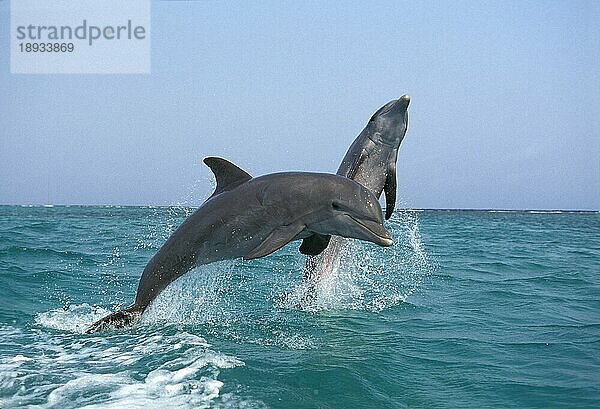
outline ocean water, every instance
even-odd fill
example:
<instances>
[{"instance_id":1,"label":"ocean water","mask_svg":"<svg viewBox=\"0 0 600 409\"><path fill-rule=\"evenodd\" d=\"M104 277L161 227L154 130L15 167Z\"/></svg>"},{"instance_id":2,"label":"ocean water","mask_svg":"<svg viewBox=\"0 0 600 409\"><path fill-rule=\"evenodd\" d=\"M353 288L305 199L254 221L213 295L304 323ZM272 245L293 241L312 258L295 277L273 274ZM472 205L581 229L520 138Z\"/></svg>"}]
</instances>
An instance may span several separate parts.
<instances>
[{"instance_id":1,"label":"ocean water","mask_svg":"<svg viewBox=\"0 0 600 409\"><path fill-rule=\"evenodd\" d=\"M129 329L89 335L82 333L94 320L132 301L143 266L190 210L183 208L99 207L36 207L0 206L0 407L79 408L213 408L327 408L600 407L600 214L560 212L400 211L386 224L396 239L393 247L384 249L355 241L346 249L340 268L320 286L315 300L302 302L302 260L295 242L267 258L246 262L238 260L199 267L171 285L153 304L140 323Z\"/></svg>"}]
</instances>

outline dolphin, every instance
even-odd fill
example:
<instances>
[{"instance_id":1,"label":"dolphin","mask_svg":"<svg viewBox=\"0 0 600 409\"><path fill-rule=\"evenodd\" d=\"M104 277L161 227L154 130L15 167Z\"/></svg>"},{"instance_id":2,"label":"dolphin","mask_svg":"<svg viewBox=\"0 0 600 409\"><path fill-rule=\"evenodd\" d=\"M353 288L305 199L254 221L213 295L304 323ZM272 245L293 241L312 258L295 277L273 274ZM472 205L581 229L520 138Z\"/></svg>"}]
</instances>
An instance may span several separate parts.
<instances>
[{"instance_id":1,"label":"dolphin","mask_svg":"<svg viewBox=\"0 0 600 409\"><path fill-rule=\"evenodd\" d=\"M390 101L374 113L368 123L349 148L338 169L337 174L356 181L367 187L378 199L385 190L386 208L385 218L389 220L395 207L397 182L396 175L396 165L399 147L405 136L408 126L408 107L410 100L409 95L404 95L398 99ZM302 245L313 249L318 256L308 256L305 267L304 276L314 289L316 282L329 273L339 264L342 247L346 242L345 238L337 237L330 238L317 235L305 239Z\"/></svg>"},{"instance_id":2,"label":"dolphin","mask_svg":"<svg viewBox=\"0 0 600 409\"><path fill-rule=\"evenodd\" d=\"M194 267L222 260L242 257L247 260L263 257L277 250L291 241L305 238L313 235L328 236L332 234L369 241L382 246L391 246L392 238L383 225L383 214L377 198L367 189L358 183L344 177L330 174L298 172L276 173L253 178L242 169L222 158L208 157L203 160L214 173L217 184L215 192L191 215L175 231L147 264L140 279L134 304L122 310L109 315L94 323L86 332L91 333L110 327L114 328L126 326L137 320L152 301L172 282ZM306 254L315 254L313 249L306 245L299 250Z\"/></svg>"}]
</instances>

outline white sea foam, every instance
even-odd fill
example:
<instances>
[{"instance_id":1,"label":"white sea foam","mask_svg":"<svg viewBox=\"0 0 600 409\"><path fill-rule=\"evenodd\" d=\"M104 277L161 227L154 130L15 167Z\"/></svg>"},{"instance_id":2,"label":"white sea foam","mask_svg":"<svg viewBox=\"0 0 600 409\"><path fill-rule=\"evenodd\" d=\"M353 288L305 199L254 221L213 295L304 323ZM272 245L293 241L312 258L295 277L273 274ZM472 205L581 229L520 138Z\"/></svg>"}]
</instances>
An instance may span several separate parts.
<instances>
[{"instance_id":1,"label":"white sea foam","mask_svg":"<svg viewBox=\"0 0 600 409\"><path fill-rule=\"evenodd\" d=\"M10 361L15 362L22 362L31 361L32 359L32 358L24 356L20 354L18 354Z\"/></svg>"},{"instance_id":2,"label":"white sea foam","mask_svg":"<svg viewBox=\"0 0 600 409\"><path fill-rule=\"evenodd\" d=\"M564 211L554 210L529 210L531 211L527 211L527 213L532 214L562 214L563 212Z\"/></svg>"},{"instance_id":3,"label":"white sea foam","mask_svg":"<svg viewBox=\"0 0 600 409\"><path fill-rule=\"evenodd\" d=\"M26 333L21 330L10 327L0 328L0 339L7 343L28 344L27 349L13 356L0 358L0 407L33 406L44 408L126 408L159 408L210 407L216 405L223 407L232 407L228 402L236 402L236 407L247 401L228 392L224 398L221 393L224 383L218 379L220 372L244 365L238 358L213 350L204 338L194 334L181 331L174 334L170 332L152 333L150 327L144 330L88 335L81 334L92 322L110 312L104 309L82 304L38 314L35 320L39 328L33 328ZM48 329L63 331L59 333L48 332Z\"/></svg>"},{"instance_id":4,"label":"white sea foam","mask_svg":"<svg viewBox=\"0 0 600 409\"><path fill-rule=\"evenodd\" d=\"M269 337L258 337L245 340L245 342L252 344L256 344L264 346L273 346L285 349L294 350L305 350L318 348L319 344L313 337L299 334L290 334L283 332L277 332Z\"/></svg>"},{"instance_id":5,"label":"white sea foam","mask_svg":"<svg viewBox=\"0 0 600 409\"><path fill-rule=\"evenodd\" d=\"M101 307L93 307L87 304L73 305L66 308L56 309L37 314L35 318L36 323L45 327L53 329L78 333L84 333L87 328L94 322L111 313L112 312Z\"/></svg>"},{"instance_id":6,"label":"white sea foam","mask_svg":"<svg viewBox=\"0 0 600 409\"><path fill-rule=\"evenodd\" d=\"M96 375L78 378L53 391L48 399L51 404L52 394L58 391L66 397L74 393L80 394L82 389L89 385L95 392L99 387L107 390L109 396L103 403L81 406L87 408L165 408L209 407L214 400L219 397L220 391L224 384L216 378L220 369L233 368L244 364L238 359L211 351L205 351L198 357L189 356L174 359L156 369L150 371L142 382L137 381L128 374L120 373L108 375Z\"/></svg>"}]
</instances>

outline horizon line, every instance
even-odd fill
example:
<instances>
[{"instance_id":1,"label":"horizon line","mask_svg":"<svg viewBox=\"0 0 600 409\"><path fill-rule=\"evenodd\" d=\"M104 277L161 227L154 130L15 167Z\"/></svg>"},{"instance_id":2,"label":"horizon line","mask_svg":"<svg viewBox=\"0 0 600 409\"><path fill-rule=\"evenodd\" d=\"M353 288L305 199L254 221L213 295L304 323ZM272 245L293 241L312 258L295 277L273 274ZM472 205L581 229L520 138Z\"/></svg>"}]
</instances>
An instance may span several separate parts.
<instances>
[{"instance_id":1,"label":"horizon line","mask_svg":"<svg viewBox=\"0 0 600 409\"><path fill-rule=\"evenodd\" d=\"M464 208L452 207L425 207L421 208L413 207L396 208L393 212L404 211L466 211L511 212L578 212L599 213L600 209L572 209L550 208L508 208L468 207ZM34 204L28 203L14 204L6 204L0 203L0 207L43 207L47 208L58 207L92 207L115 208L171 208L175 207L186 208L196 208L201 205L181 204L160 205L148 204L59 204ZM385 211L386 207L382 207L382 210Z\"/></svg>"}]
</instances>

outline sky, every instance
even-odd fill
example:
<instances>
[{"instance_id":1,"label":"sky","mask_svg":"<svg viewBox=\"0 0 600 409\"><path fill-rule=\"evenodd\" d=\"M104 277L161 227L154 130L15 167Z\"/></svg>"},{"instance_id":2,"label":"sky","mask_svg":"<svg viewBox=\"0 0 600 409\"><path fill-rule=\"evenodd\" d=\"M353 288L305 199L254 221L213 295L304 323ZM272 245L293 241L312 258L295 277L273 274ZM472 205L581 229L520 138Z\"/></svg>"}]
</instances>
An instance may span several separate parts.
<instances>
[{"instance_id":1,"label":"sky","mask_svg":"<svg viewBox=\"0 0 600 409\"><path fill-rule=\"evenodd\" d=\"M0 204L34 204L199 205L215 187L209 170L201 163L205 156L223 156L254 175L290 170L335 172L348 147L380 106L406 93L411 96L409 128L398 157L398 199L400 207L417 208L600 209L600 1L483 2L476 1L416 2L276 2L153 1L151 17L151 73L142 75L56 74L10 74L10 1L0 0Z\"/></svg>"}]
</instances>

